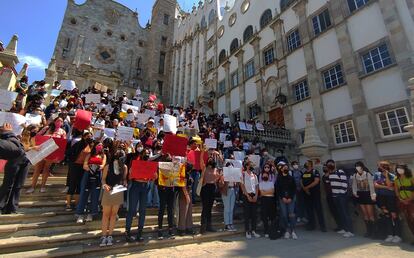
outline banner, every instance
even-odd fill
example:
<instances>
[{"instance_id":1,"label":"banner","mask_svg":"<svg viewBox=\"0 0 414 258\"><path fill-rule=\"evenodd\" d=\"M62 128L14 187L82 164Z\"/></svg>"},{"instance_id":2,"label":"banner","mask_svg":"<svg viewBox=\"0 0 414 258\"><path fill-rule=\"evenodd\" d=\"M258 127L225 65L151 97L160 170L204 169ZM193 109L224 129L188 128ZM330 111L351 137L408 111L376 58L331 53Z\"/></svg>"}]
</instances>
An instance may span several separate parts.
<instances>
[{"instance_id":1,"label":"banner","mask_svg":"<svg viewBox=\"0 0 414 258\"><path fill-rule=\"evenodd\" d=\"M101 95L99 94L86 94L85 97L85 103L92 103L97 104L101 102Z\"/></svg>"},{"instance_id":2,"label":"banner","mask_svg":"<svg viewBox=\"0 0 414 258\"><path fill-rule=\"evenodd\" d=\"M235 160L238 160L243 161L245 157L245 152L241 151L234 151L233 153Z\"/></svg>"},{"instance_id":3,"label":"banner","mask_svg":"<svg viewBox=\"0 0 414 258\"><path fill-rule=\"evenodd\" d=\"M74 81L72 80L63 80L59 83L61 84L61 89L64 90L72 91L73 90L76 88L76 85Z\"/></svg>"},{"instance_id":4,"label":"banner","mask_svg":"<svg viewBox=\"0 0 414 258\"><path fill-rule=\"evenodd\" d=\"M29 114L28 112L25 117L26 119L26 126L33 125L40 125L42 123L42 119L41 115Z\"/></svg>"},{"instance_id":5,"label":"banner","mask_svg":"<svg viewBox=\"0 0 414 258\"><path fill-rule=\"evenodd\" d=\"M258 155L254 155L252 154L248 156L248 158L254 165L254 167L260 167L260 161L261 157Z\"/></svg>"},{"instance_id":6,"label":"banner","mask_svg":"<svg viewBox=\"0 0 414 258\"><path fill-rule=\"evenodd\" d=\"M208 150L209 149L216 149L217 147L217 140L215 139L205 139L205 144Z\"/></svg>"},{"instance_id":7,"label":"banner","mask_svg":"<svg viewBox=\"0 0 414 258\"><path fill-rule=\"evenodd\" d=\"M188 144L188 139L174 135L168 134L166 134L164 138L164 143L162 149L163 153L169 153L170 155L177 156L186 157L187 146Z\"/></svg>"},{"instance_id":8,"label":"banner","mask_svg":"<svg viewBox=\"0 0 414 258\"><path fill-rule=\"evenodd\" d=\"M39 151L33 150L26 152L26 156L29 161L30 161L32 165L36 165L39 162L45 159L59 149L59 147L55 142L53 138L48 138L48 139L41 144L40 144L40 149ZM39 145L39 144L36 143L36 145Z\"/></svg>"},{"instance_id":9,"label":"banner","mask_svg":"<svg viewBox=\"0 0 414 258\"><path fill-rule=\"evenodd\" d=\"M73 127L81 131L85 130L86 129L90 126L92 118L92 113L88 111L78 109L76 112L75 121Z\"/></svg>"},{"instance_id":10,"label":"banner","mask_svg":"<svg viewBox=\"0 0 414 258\"><path fill-rule=\"evenodd\" d=\"M130 179L148 181L156 179L157 172L158 168L158 162L146 161L138 160L134 160L133 159L132 164L130 171Z\"/></svg>"},{"instance_id":11,"label":"banner","mask_svg":"<svg viewBox=\"0 0 414 258\"><path fill-rule=\"evenodd\" d=\"M165 114L163 118L164 118L164 132L172 132L174 135L177 131L177 118L173 116Z\"/></svg>"},{"instance_id":12,"label":"banner","mask_svg":"<svg viewBox=\"0 0 414 258\"><path fill-rule=\"evenodd\" d=\"M134 128L130 127L120 126L117 127L116 139L118 140L125 141L129 141L133 139Z\"/></svg>"},{"instance_id":13,"label":"banner","mask_svg":"<svg viewBox=\"0 0 414 258\"><path fill-rule=\"evenodd\" d=\"M8 90L0 89L0 110L2 110L9 111L12 107L12 105L18 95L18 93L9 91Z\"/></svg>"},{"instance_id":14,"label":"banner","mask_svg":"<svg viewBox=\"0 0 414 258\"><path fill-rule=\"evenodd\" d=\"M185 165L177 162L178 163L168 162L159 162L159 173L158 182L160 186L173 187L173 186L180 187L185 187L186 185Z\"/></svg>"},{"instance_id":15,"label":"banner","mask_svg":"<svg viewBox=\"0 0 414 258\"><path fill-rule=\"evenodd\" d=\"M26 123L26 118L23 116L19 114L7 112L1 112L0 110L0 126L3 126L4 123L8 123L11 124L13 133L14 133L17 135L21 135L22 131L23 131L23 127Z\"/></svg>"},{"instance_id":16,"label":"banner","mask_svg":"<svg viewBox=\"0 0 414 258\"><path fill-rule=\"evenodd\" d=\"M223 167L223 171L224 181L227 182L242 182L242 170L241 168L231 167Z\"/></svg>"},{"instance_id":17,"label":"banner","mask_svg":"<svg viewBox=\"0 0 414 258\"><path fill-rule=\"evenodd\" d=\"M53 138L49 136L38 135L36 136L35 137L35 143L36 145L40 145L46 142L50 139L53 139L55 143L58 147L58 149L57 149L45 158L44 159L49 161L53 161L54 163L58 163L64 160L67 142L67 138Z\"/></svg>"}]
</instances>

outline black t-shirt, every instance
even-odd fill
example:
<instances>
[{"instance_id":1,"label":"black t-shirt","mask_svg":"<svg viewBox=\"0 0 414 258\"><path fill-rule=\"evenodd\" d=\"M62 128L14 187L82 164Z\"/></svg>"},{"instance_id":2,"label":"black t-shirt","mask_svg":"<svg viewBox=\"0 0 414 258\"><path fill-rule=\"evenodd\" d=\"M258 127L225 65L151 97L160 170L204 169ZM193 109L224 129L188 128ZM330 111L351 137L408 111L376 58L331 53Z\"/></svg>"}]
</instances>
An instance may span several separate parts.
<instances>
[{"instance_id":1,"label":"black t-shirt","mask_svg":"<svg viewBox=\"0 0 414 258\"><path fill-rule=\"evenodd\" d=\"M319 171L314 169L315 170L309 171L305 171L302 176L302 183L305 187L313 183L316 178L320 179L320 175ZM320 189L320 184L317 185L310 189L312 191L319 191Z\"/></svg>"},{"instance_id":2,"label":"black t-shirt","mask_svg":"<svg viewBox=\"0 0 414 258\"><path fill-rule=\"evenodd\" d=\"M123 165L119 164L119 172L117 172L118 174L115 173L115 169L114 162L113 162L109 164L108 171L106 179L106 184L112 187L117 186L115 185L120 185L122 184L124 169Z\"/></svg>"}]
</instances>

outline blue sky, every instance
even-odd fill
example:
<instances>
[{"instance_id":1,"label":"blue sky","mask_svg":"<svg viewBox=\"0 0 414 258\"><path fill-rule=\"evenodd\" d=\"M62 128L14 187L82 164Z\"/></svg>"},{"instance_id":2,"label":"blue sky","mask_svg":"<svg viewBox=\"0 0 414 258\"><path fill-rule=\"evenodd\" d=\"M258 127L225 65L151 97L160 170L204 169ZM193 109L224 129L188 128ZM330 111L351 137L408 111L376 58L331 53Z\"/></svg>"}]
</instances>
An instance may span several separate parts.
<instances>
[{"instance_id":1,"label":"blue sky","mask_svg":"<svg viewBox=\"0 0 414 258\"><path fill-rule=\"evenodd\" d=\"M24 63L29 63L29 69L28 73L30 82L31 81L44 79L44 71L52 55L66 7L67 0L6 0L1 3L0 15L3 21L7 21L7 24L3 23L0 30L0 39L6 46L14 33L19 36L18 49L18 54L20 62L17 68L18 72ZM145 26L146 22L150 19L152 7L155 0L116 0L134 10L138 9L140 24ZM178 0L181 7L185 10L190 10L194 2L198 2L198 0ZM86 0L75 0L78 4Z\"/></svg>"}]
</instances>

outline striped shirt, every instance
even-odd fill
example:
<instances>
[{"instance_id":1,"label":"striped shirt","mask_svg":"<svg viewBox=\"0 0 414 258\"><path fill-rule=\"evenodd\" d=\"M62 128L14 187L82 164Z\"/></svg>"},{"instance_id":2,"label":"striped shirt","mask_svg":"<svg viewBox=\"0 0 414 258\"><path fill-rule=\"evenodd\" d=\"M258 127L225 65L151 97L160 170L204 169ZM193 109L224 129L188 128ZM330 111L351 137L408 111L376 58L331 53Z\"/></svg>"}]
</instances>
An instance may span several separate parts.
<instances>
[{"instance_id":1,"label":"striped shirt","mask_svg":"<svg viewBox=\"0 0 414 258\"><path fill-rule=\"evenodd\" d=\"M338 170L333 173L329 175L329 179L332 191L332 193L333 197L347 194L348 186L348 182L347 177L344 171L342 170Z\"/></svg>"}]
</instances>

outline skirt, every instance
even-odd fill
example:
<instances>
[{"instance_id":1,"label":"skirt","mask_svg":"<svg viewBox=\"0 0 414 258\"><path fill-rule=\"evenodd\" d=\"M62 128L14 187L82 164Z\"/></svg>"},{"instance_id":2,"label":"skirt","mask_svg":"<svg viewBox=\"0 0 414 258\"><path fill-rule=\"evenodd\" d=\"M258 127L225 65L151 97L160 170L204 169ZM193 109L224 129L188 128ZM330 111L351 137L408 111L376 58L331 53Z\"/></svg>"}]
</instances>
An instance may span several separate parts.
<instances>
[{"instance_id":1,"label":"skirt","mask_svg":"<svg viewBox=\"0 0 414 258\"><path fill-rule=\"evenodd\" d=\"M124 192L120 192L112 195L109 193L111 192L103 191L102 201L101 202L102 206L112 206L119 205L123 204L124 200Z\"/></svg>"},{"instance_id":2,"label":"skirt","mask_svg":"<svg viewBox=\"0 0 414 258\"><path fill-rule=\"evenodd\" d=\"M371 205L376 204L372 201L371 196L369 191L358 191L357 194L358 194L358 198L356 198L357 203L361 205Z\"/></svg>"}]
</instances>

